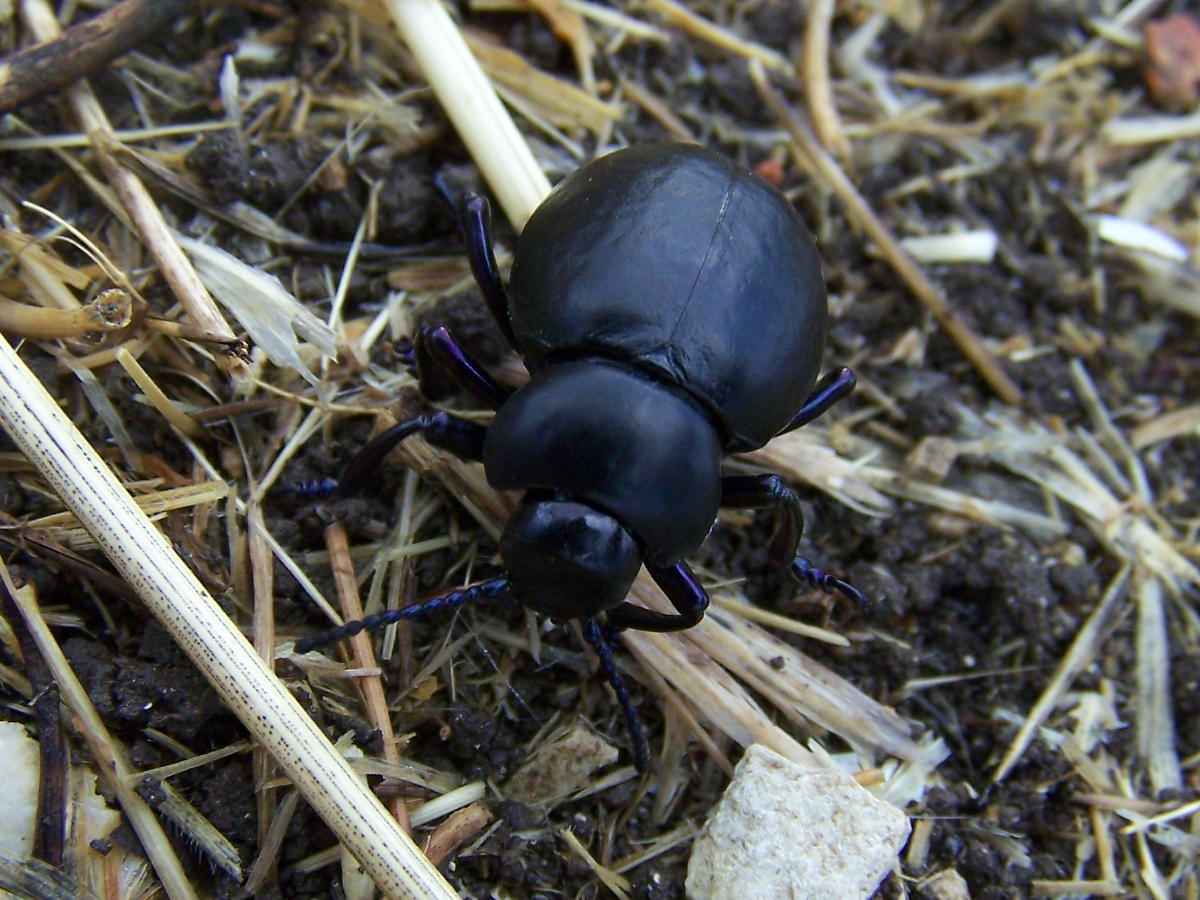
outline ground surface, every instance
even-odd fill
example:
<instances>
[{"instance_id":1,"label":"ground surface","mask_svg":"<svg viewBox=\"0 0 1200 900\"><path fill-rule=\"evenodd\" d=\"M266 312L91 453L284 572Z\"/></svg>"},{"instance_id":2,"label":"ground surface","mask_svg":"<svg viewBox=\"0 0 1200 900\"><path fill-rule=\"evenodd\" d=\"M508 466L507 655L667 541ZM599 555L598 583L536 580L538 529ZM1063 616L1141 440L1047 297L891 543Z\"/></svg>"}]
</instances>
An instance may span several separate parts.
<instances>
[{"instance_id":1,"label":"ground surface","mask_svg":"<svg viewBox=\"0 0 1200 900\"><path fill-rule=\"evenodd\" d=\"M1121 828L1192 802L1200 732L1195 586L1169 550L1196 557L1199 390L1197 145L1182 133L1123 141L1112 124L1175 112L1163 91L1148 91L1142 26L1175 10L1154 2L1126 22L1115 4L901 2L880 13L870 4L841 4L832 16L832 106L785 74L774 81L797 110L836 112L848 145L840 167L895 237L989 231L997 249L985 262L924 261L926 275L1023 394L1014 411L920 302L831 185L788 153L788 134L748 76L744 53L714 47L649 4L610 21L583 20L594 49L580 57L534 12L459 10L471 28L573 86L590 67L613 116L559 108L526 77L510 89L547 129L520 118L553 180L608 144L692 137L774 177L813 226L833 303L826 366L853 365L863 386L813 431L814 442L862 465L861 481L801 485L808 529L801 551L872 596L871 613L795 588L768 564L772 516L734 516L720 523L696 559L710 584L735 582L750 601L845 635L848 647L785 638L949 749L912 813L919 837L879 896L937 896L924 879L955 869L973 896L1196 896L1195 834L1187 808L1168 826L1130 833ZM157 137L130 146L199 190L207 208L149 180L167 219L276 277L323 320L344 277L340 362L323 370L328 397L399 412L424 408L385 333L364 361L344 350L388 303L396 336L421 323L446 324L507 378L518 369L468 281L454 224L433 180L439 173L456 193L479 177L406 52L338 5L246 3L196 14L92 81L116 128L239 120L239 129ZM682 898L688 842L727 780L721 767L629 667L655 753L666 744L663 781L640 787L635 778L544 808L506 797L504 784L553 725L584 718L629 756L622 718L572 629L543 630L536 660L527 652L535 632L521 609L480 609L406 630L381 673L408 756L436 770L438 785L484 780L492 823L472 835L441 868L466 897L604 897L596 871L560 837L569 828L600 865L621 871L634 898ZM242 742L243 729L138 602L94 574L106 560L81 545L82 564L56 552L73 538L35 525L62 506L5 444L0 499L9 564L32 584L90 698L139 770ZM448 491L387 464L364 498L308 498L287 486L332 475L370 435L368 416L326 415L263 504L265 528L327 596L334 597L324 530L340 520L357 548L388 540L417 548L394 565L384 590L404 600L499 571L488 530ZM145 369L205 424L207 457L241 498L287 445L315 392L288 370L254 364L259 384L235 389L212 361L217 346L165 336L143 352ZM128 433L116 436L62 360L97 348L75 341L22 344L20 354L137 492L205 480L195 458L114 364L94 367L95 383ZM178 318L172 297L138 243L66 164L100 170L84 149L6 149L0 192L10 227L43 236L50 223L19 203L31 199L75 224L127 272L155 315ZM303 587L279 564L268 599L251 586L243 532L228 527L224 500L168 512L161 525L205 583L249 632L256 604L271 602L281 641L323 626ZM261 849L252 755L243 751L170 780L251 865ZM301 802L261 897L336 897L342 869L310 862L335 839ZM797 3L690 4L689 8L757 47L794 59L807 27ZM345 683L283 659L277 669L334 738L351 731L366 754L380 754L380 738ZM997 785L996 771L1084 625L1126 564L1133 571L1023 752ZM1149 223L1180 241L1186 258L1172 261L1099 236L1101 213ZM26 105L3 129L9 138L75 130L61 96ZM256 208L306 241L296 246L254 235L228 213L239 202ZM189 834L176 849L204 893L234 895ZM224 57L236 53L241 113L230 113L217 86ZM956 456L947 474L914 463L916 450L933 437ZM5 677L10 718L28 722L30 690ZM366 216L372 248L344 273L346 250ZM8 268L5 292L36 301L27 269ZM50 244L75 271L90 272L77 248ZM791 725L837 752L847 738ZM103 342L141 341L143 320ZM737 746L717 735L717 747L737 760Z\"/></svg>"}]
</instances>

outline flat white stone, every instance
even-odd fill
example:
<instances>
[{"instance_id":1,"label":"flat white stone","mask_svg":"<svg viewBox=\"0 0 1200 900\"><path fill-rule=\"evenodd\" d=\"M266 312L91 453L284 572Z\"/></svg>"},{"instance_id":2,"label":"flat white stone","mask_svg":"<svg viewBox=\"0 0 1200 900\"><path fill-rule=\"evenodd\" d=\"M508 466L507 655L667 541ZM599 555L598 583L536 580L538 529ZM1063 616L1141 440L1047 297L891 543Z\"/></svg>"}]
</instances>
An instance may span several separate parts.
<instances>
[{"instance_id":1,"label":"flat white stone","mask_svg":"<svg viewBox=\"0 0 1200 900\"><path fill-rule=\"evenodd\" d=\"M803 768L762 745L752 745L737 766L733 778L693 847L686 882L688 897L692 900L849 900L869 897L892 867L909 833L908 818L898 809L872 795L841 770Z\"/></svg>"},{"instance_id":2,"label":"flat white stone","mask_svg":"<svg viewBox=\"0 0 1200 900\"><path fill-rule=\"evenodd\" d=\"M0 794L0 851L18 857L30 856L32 850L36 822L40 768L40 756L37 742L30 738L21 724L13 722L0 723L0 764L4 772L4 790Z\"/></svg>"},{"instance_id":3,"label":"flat white stone","mask_svg":"<svg viewBox=\"0 0 1200 900\"><path fill-rule=\"evenodd\" d=\"M507 795L528 804L552 803L585 786L593 771L612 764L618 757L617 749L600 738L581 722L575 722L548 738L536 748L509 781L505 790Z\"/></svg>"}]
</instances>

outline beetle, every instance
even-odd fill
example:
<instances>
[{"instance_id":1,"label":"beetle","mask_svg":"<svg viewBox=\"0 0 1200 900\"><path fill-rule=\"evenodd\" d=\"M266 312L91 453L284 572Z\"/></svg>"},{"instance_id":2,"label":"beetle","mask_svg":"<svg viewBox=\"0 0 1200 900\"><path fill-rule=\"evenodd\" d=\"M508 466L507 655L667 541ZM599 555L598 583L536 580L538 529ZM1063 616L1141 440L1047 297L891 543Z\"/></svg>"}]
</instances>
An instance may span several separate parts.
<instances>
[{"instance_id":1,"label":"beetle","mask_svg":"<svg viewBox=\"0 0 1200 900\"><path fill-rule=\"evenodd\" d=\"M345 467L339 490L349 495L366 486L385 455L412 433L466 460L481 461L493 488L524 492L498 543L505 575L336 628L297 643L300 652L396 621L506 595L555 620L579 619L628 720L639 769L649 765L646 739L612 655L620 630L680 631L699 623L710 601L685 560L705 540L720 507L781 508L787 517L772 552L802 583L866 604L861 592L795 554L803 523L798 497L777 475L721 475L721 461L728 454L753 450L817 417L855 388L854 373L844 367L817 384L827 328L827 300L817 249L796 210L775 188L715 152L690 144L649 144L619 150L588 163L565 178L534 211L516 243L508 289L501 280L492 247L489 205L483 197L467 195L461 212L472 273L495 320L532 375L527 385L513 391L499 383L442 327L421 329L409 349L421 386L436 367L497 413L488 428L439 410L399 423L360 450ZM669 615L631 604L625 597L643 564L676 610Z\"/></svg>"}]
</instances>

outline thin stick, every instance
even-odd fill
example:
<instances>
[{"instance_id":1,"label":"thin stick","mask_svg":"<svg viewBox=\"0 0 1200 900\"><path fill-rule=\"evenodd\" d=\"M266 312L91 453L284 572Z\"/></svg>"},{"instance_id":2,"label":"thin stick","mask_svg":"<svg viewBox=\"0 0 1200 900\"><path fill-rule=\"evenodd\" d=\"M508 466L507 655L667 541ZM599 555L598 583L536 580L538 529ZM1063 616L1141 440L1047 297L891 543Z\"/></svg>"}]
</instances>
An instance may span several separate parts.
<instances>
[{"instance_id":1,"label":"thin stick","mask_svg":"<svg viewBox=\"0 0 1200 900\"><path fill-rule=\"evenodd\" d=\"M274 561L269 546L262 536L266 530L261 504L252 503L247 506L244 550L250 571L251 595L253 599L253 639L255 651L274 672L274 649L276 641L274 583ZM274 878L277 868L274 860L267 856L265 849L270 846L269 835L276 812L276 793L265 786L277 777L275 762L266 750L259 746L254 749L252 767L255 785L259 856L255 863L252 877L258 876L264 886ZM234 552L241 555L243 547L235 547Z\"/></svg>"},{"instance_id":2,"label":"thin stick","mask_svg":"<svg viewBox=\"0 0 1200 900\"><path fill-rule=\"evenodd\" d=\"M387 762L399 765L401 761L382 683L378 670L370 635L364 631L349 638L356 667L375 672L359 679L370 720L381 735L384 757ZM347 622L362 619L364 615L345 528L340 522L334 522L325 528L325 539L343 617ZM389 805L397 821L406 832L411 833L412 828L408 807L402 797L392 797Z\"/></svg>"},{"instance_id":3,"label":"thin stick","mask_svg":"<svg viewBox=\"0 0 1200 900\"><path fill-rule=\"evenodd\" d=\"M69 84L94 72L135 47L152 34L175 20L189 5L189 0L125 0L106 10L63 31L61 36L12 53L0 63L0 113L8 112L28 101L53 95Z\"/></svg>"},{"instance_id":4,"label":"thin stick","mask_svg":"<svg viewBox=\"0 0 1200 900\"><path fill-rule=\"evenodd\" d=\"M116 143L114 131L102 107L86 80L67 88L65 94L82 130L90 136L101 167L129 215L140 237L174 294L196 325L219 341L234 345L238 340L171 233L151 195L137 176L117 162L109 148ZM47 0L22 0L21 13L26 25L37 39L43 42L58 38L62 31ZM217 357L230 365L230 357Z\"/></svg>"},{"instance_id":5,"label":"thin stick","mask_svg":"<svg viewBox=\"0 0 1200 900\"><path fill-rule=\"evenodd\" d=\"M949 305L940 289L927 277L919 265L901 247L886 225L881 221L838 164L822 147L808 126L767 81L763 67L751 60L750 72L760 95L791 135L797 160L809 169L812 175L829 186L843 202L849 219L877 244L881 253L935 318L997 395L1008 404L1021 405L1022 393L977 336Z\"/></svg>"},{"instance_id":6,"label":"thin stick","mask_svg":"<svg viewBox=\"0 0 1200 900\"><path fill-rule=\"evenodd\" d=\"M6 341L0 339L0 424L80 521L249 731L270 751L317 812L389 896L456 900L456 893L405 834L231 622L162 535L132 501L120 483Z\"/></svg>"}]
</instances>

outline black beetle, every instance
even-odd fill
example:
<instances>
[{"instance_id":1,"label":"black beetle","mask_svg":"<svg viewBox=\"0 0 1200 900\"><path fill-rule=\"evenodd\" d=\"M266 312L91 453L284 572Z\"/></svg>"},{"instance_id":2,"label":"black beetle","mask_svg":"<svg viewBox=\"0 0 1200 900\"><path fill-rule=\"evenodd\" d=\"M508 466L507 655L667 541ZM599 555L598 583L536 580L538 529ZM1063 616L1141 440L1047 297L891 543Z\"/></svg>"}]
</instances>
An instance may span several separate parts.
<instances>
[{"instance_id":1,"label":"black beetle","mask_svg":"<svg viewBox=\"0 0 1200 900\"><path fill-rule=\"evenodd\" d=\"M724 455L753 449L815 418L854 388L853 372L843 368L815 387L826 334L827 304L819 260L810 236L791 204L766 182L701 146L672 144L635 146L595 160L569 175L536 209L517 241L508 292L493 257L487 201L472 195L463 202L463 221L473 273L498 324L531 373L529 384L513 392L498 383L443 328L423 329L409 349L421 382L436 365L497 412L489 428L437 411L400 423L363 448L349 463L340 484L344 494L364 488L384 455L406 437L419 431L434 445L482 463L492 487L525 492L499 543L507 575L352 623L297 643L300 652L390 622L505 594L556 620L579 618L629 719L639 768L648 765L647 743L613 659L613 636L622 629L684 630L701 620L709 600L684 559L704 541L720 507L783 507L788 521L772 551L806 584L865 602L859 591L794 555L803 525L797 496L778 476L724 476L719 471ZM629 603L624 598L643 563L678 612L664 615Z\"/></svg>"}]
</instances>

